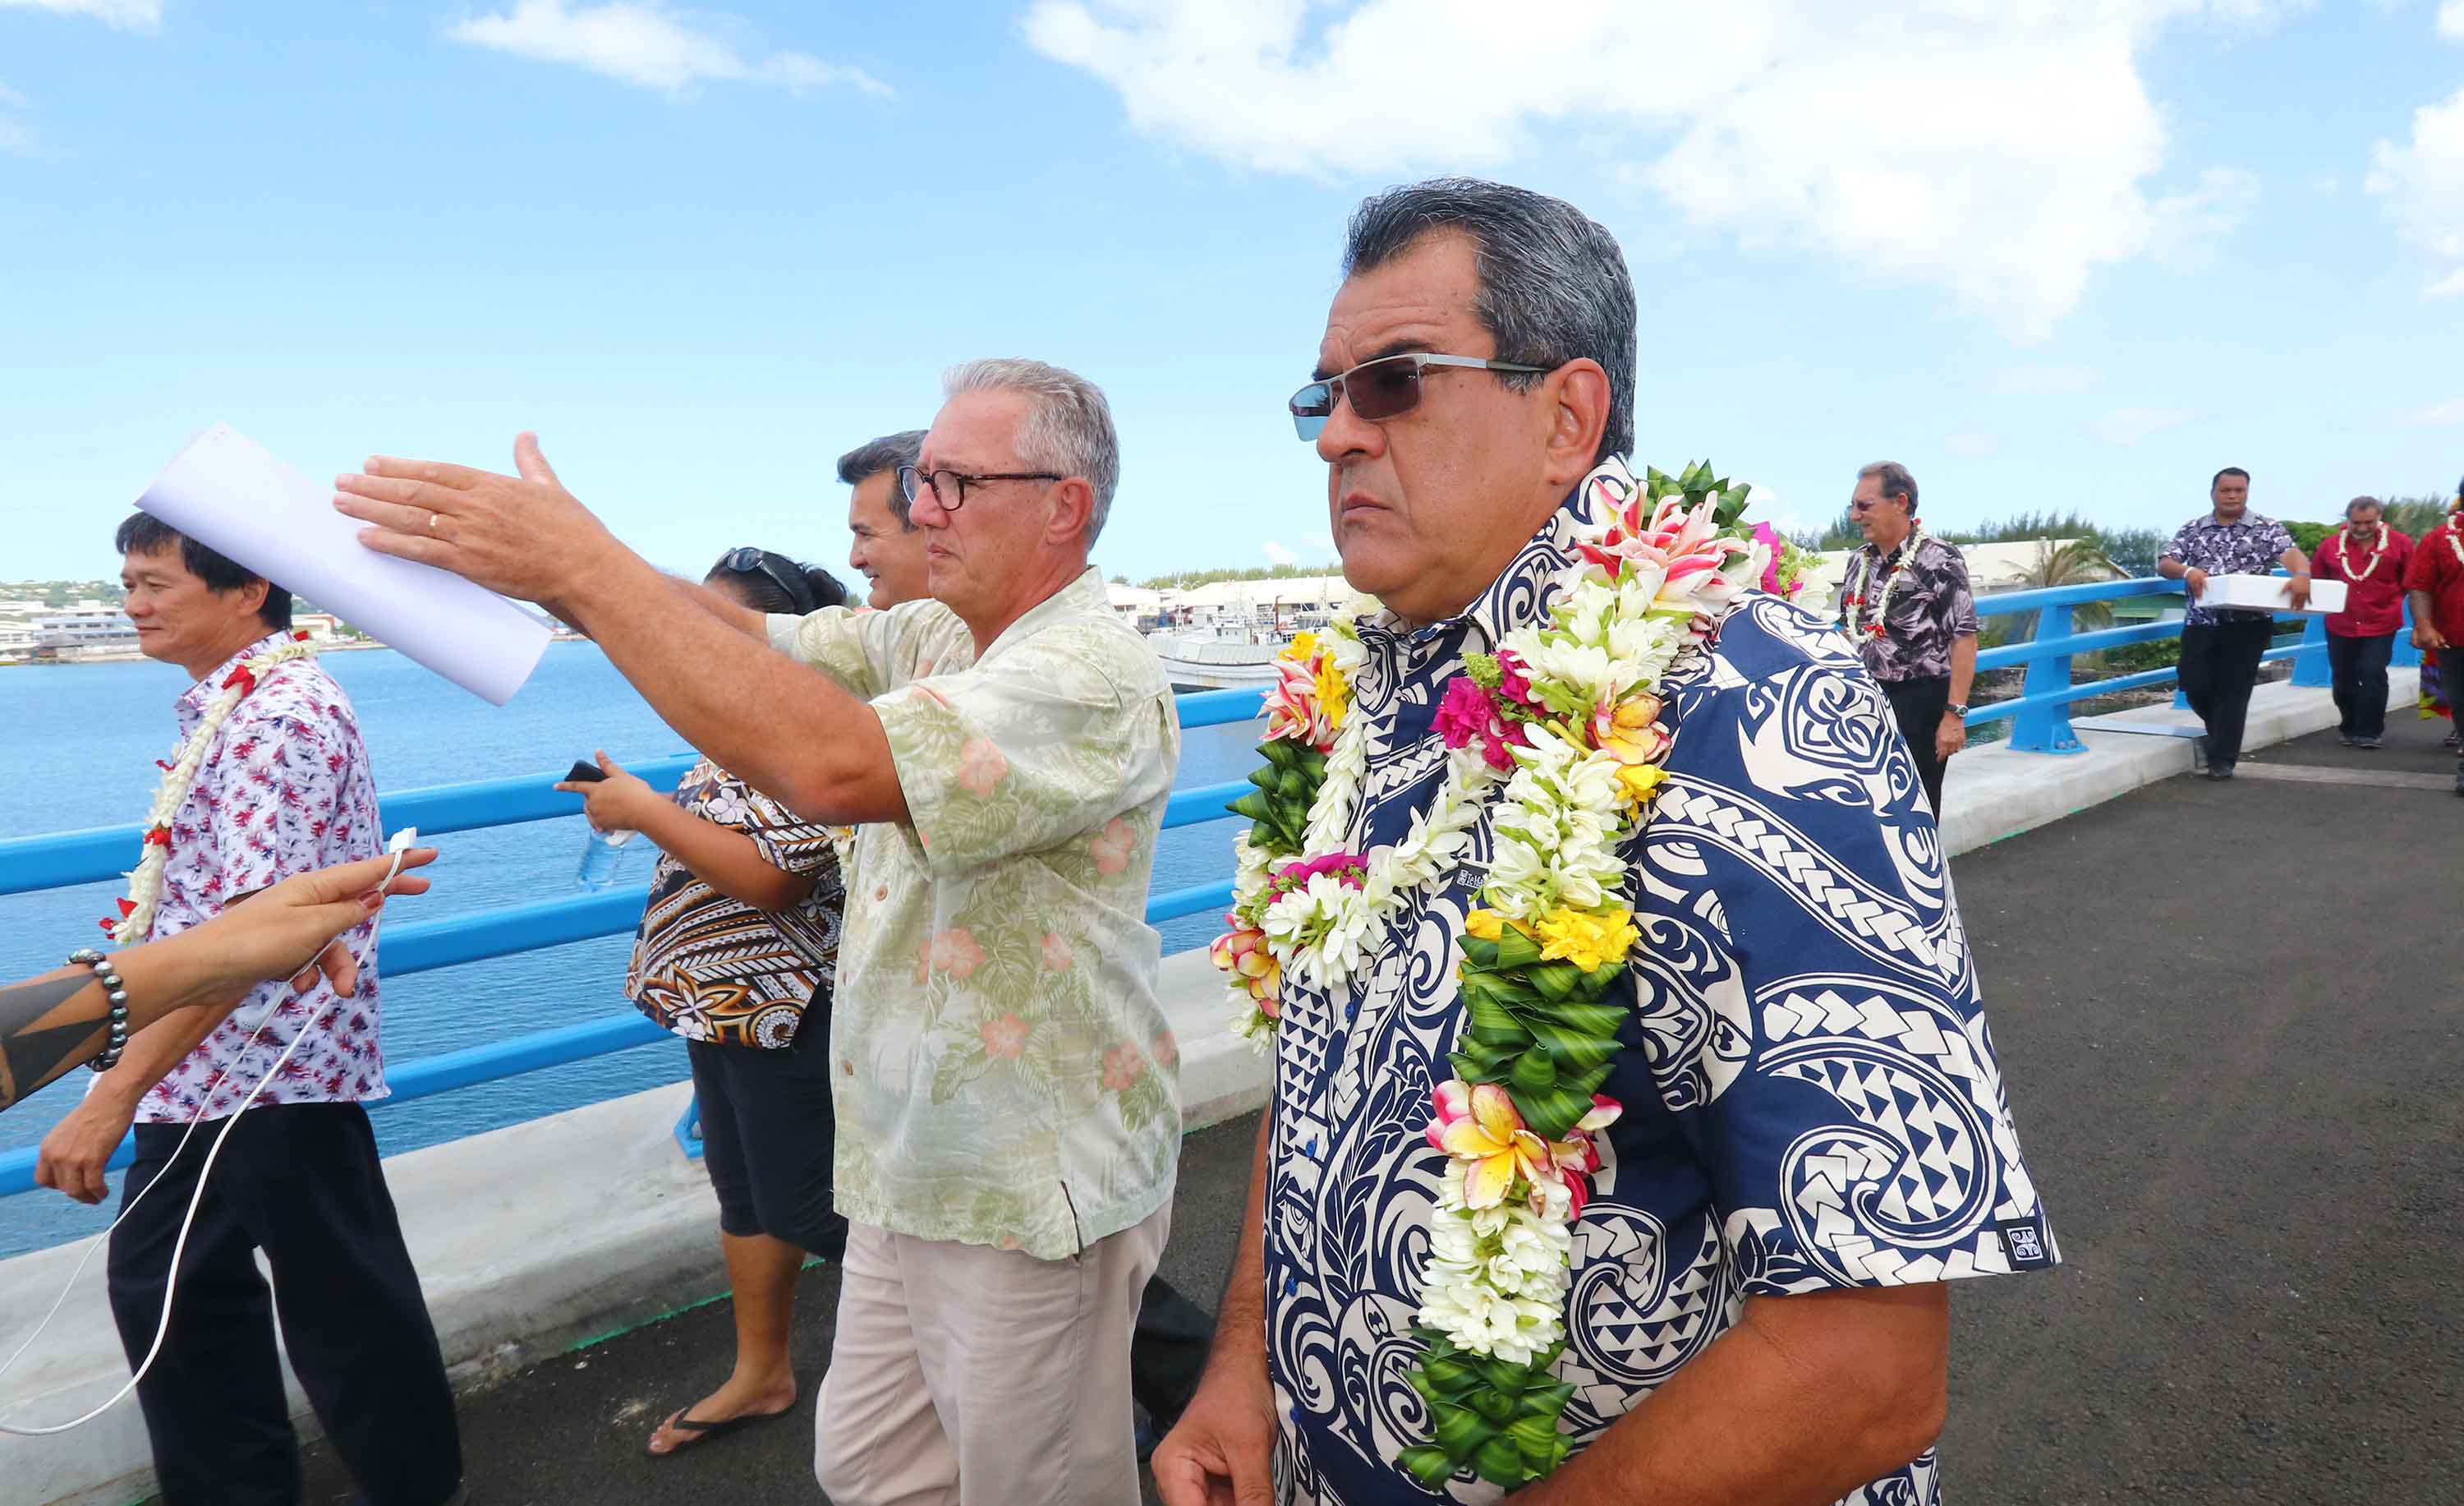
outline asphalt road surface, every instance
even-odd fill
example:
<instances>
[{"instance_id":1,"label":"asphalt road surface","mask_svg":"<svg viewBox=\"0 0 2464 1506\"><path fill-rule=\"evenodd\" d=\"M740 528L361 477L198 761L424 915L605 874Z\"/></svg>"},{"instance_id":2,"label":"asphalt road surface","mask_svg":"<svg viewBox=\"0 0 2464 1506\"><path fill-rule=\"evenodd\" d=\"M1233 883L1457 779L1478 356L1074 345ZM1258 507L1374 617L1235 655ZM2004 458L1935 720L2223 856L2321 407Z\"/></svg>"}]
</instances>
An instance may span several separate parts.
<instances>
[{"instance_id":1,"label":"asphalt road surface","mask_svg":"<svg viewBox=\"0 0 2464 1506\"><path fill-rule=\"evenodd\" d=\"M2067 1258L2059 1272L1956 1286L1951 1413L1943 1444L1946 1499L1961 1503L2211 1502L2451 1503L2464 1495L2464 803L2442 786L2455 769L2437 725L2401 719L2379 754L2340 749L2331 734L2262 750L2227 785L2178 778L1957 859L1954 867L2024 1147ZM729 1315L722 1301L559 1358L462 1402L474 1506L821 1501L810 1472L812 1384L826 1364L836 1272L805 1273L796 1347L805 1398L783 1419L659 1460L642 1451L653 1423L716 1383L730 1361ZM1229 1260L1255 1122L1247 1118L1189 1137L1166 1276L1210 1307ZM309 1451L310 1501L347 1500L348 1481L322 1447ZM2353 783L2391 772L2431 777L2405 784Z\"/></svg>"}]
</instances>

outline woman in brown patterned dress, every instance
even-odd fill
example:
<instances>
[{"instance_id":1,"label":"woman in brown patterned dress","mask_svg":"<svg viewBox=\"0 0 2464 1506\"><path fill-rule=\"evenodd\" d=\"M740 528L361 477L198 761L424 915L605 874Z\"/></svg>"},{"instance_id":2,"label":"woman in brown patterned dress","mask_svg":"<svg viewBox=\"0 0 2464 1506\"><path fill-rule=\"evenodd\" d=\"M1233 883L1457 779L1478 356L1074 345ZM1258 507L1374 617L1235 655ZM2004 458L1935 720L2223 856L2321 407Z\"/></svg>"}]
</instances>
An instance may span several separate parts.
<instances>
[{"instance_id":1,"label":"woman in brown patterned dress","mask_svg":"<svg viewBox=\"0 0 2464 1506\"><path fill-rule=\"evenodd\" d=\"M583 792L594 827L640 831L662 849L628 971L627 991L645 1013L688 1041L707 1169L719 1201L721 1237L734 1302L737 1350L733 1371L715 1390L667 1415L649 1438L649 1452L661 1455L791 1408L798 1391L787 1349L796 1280L807 1253L835 1260L844 1251L847 1226L832 1207L833 1114L827 1069L829 1010L845 895L832 829L803 821L705 758L669 798L600 754L605 782L558 786ZM845 603L845 591L828 573L759 549L733 549L705 581L758 610L802 613Z\"/></svg>"}]
</instances>

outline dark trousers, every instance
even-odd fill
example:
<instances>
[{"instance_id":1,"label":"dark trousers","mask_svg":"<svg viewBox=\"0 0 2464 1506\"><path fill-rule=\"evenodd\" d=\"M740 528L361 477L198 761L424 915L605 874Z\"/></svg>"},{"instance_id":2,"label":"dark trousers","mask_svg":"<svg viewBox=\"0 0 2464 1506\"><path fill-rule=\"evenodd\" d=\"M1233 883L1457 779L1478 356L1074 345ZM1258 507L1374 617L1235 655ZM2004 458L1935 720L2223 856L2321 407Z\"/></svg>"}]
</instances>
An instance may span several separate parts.
<instances>
[{"instance_id":1,"label":"dark trousers","mask_svg":"<svg viewBox=\"0 0 2464 1506\"><path fill-rule=\"evenodd\" d=\"M165 1506L295 1506L303 1499L300 1468L275 1343L275 1322L314 1410L367 1506L437 1506L454 1493L463 1473L457 1426L440 1351L385 1180L366 1113L354 1103L258 1107L236 1119L209 1178L183 1257L166 1340L138 1392ZM208 1121L171 1163L184 1124L141 1124L122 1199L160 1184L112 1237L108 1255L108 1296L132 1368L147 1355L160 1321L171 1250L218 1122ZM275 1279L271 1295L253 1255L262 1249Z\"/></svg>"},{"instance_id":2,"label":"dark trousers","mask_svg":"<svg viewBox=\"0 0 2464 1506\"><path fill-rule=\"evenodd\" d=\"M2460 732L2464 732L2464 646L2452 646L2438 653L2442 694L2449 707L2452 726ZM2458 765L2459 778L2464 778L2464 749L2459 749Z\"/></svg>"},{"instance_id":3,"label":"dark trousers","mask_svg":"<svg viewBox=\"0 0 2464 1506\"><path fill-rule=\"evenodd\" d=\"M2186 625L2182 633L2178 677L2181 689L2206 728L2208 761L2211 768L2230 768L2239 761L2247 712L2261 659L2270 644L2275 627L2271 618L2257 617Z\"/></svg>"},{"instance_id":4,"label":"dark trousers","mask_svg":"<svg viewBox=\"0 0 2464 1506\"><path fill-rule=\"evenodd\" d=\"M848 1223L834 1208L834 1114L828 1043L829 990L817 991L793 1040L783 1049L691 1041L687 1043L700 1120L704 1165L718 1200L722 1232L740 1237L767 1234L834 1262L845 1257Z\"/></svg>"},{"instance_id":5,"label":"dark trousers","mask_svg":"<svg viewBox=\"0 0 2464 1506\"><path fill-rule=\"evenodd\" d=\"M1881 682L1916 767L1929 807L1939 822L1945 761L1937 755L1937 734L1948 705L1949 682L1947 675Z\"/></svg>"},{"instance_id":6,"label":"dark trousers","mask_svg":"<svg viewBox=\"0 0 2464 1506\"><path fill-rule=\"evenodd\" d=\"M1155 1420L1158 1433L1176 1422L1195 1393L1209 1356L1216 1319L1158 1276L1151 1277L1145 1285L1132 1340L1132 1388L1133 1400Z\"/></svg>"},{"instance_id":7,"label":"dark trousers","mask_svg":"<svg viewBox=\"0 0 2464 1506\"><path fill-rule=\"evenodd\" d=\"M2394 643L2394 632L2370 636L2344 636L2330 632L2326 637L2333 698L2340 715L2339 731L2343 736L2377 739L2385 734L2388 688L2387 670Z\"/></svg>"}]
</instances>

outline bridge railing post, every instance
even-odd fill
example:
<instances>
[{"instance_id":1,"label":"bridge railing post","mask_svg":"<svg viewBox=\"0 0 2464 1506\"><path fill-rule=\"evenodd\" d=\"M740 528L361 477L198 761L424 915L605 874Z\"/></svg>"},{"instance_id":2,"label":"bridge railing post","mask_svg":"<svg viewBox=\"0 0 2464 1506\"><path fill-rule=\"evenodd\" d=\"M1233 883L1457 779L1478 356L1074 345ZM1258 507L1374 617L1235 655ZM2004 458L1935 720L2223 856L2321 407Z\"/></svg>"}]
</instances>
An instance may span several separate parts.
<instances>
[{"instance_id":1,"label":"bridge railing post","mask_svg":"<svg viewBox=\"0 0 2464 1506\"><path fill-rule=\"evenodd\" d=\"M2408 592L2403 604L2402 621L2394 644L2390 659L2390 668L2413 667L2420 663L2420 650L2413 644L2411 633L2413 623L2410 596Z\"/></svg>"},{"instance_id":2,"label":"bridge railing post","mask_svg":"<svg viewBox=\"0 0 2464 1506\"><path fill-rule=\"evenodd\" d=\"M2013 750L2053 754L2071 754L2086 751L2071 726L2067 703L2024 708L2014 715L2009 744ZM2065 655L2030 659L2021 693L2024 698L2068 690L2072 685L2072 657ZM2039 644L2072 635L2073 611L2067 605L2040 609L2032 639Z\"/></svg>"},{"instance_id":3,"label":"bridge railing post","mask_svg":"<svg viewBox=\"0 0 2464 1506\"><path fill-rule=\"evenodd\" d=\"M689 1100L687 1107L673 1126L673 1134L681 1151L688 1159L698 1159L702 1151L702 1137L697 1096Z\"/></svg>"},{"instance_id":4,"label":"bridge railing post","mask_svg":"<svg viewBox=\"0 0 2464 1506\"><path fill-rule=\"evenodd\" d=\"M2296 687L2323 688L2331 686L2333 681L2326 651L2327 637L2324 614L2308 613L2299 652L2293 661L2291 683Z\"/></svg>"}]
</instances>

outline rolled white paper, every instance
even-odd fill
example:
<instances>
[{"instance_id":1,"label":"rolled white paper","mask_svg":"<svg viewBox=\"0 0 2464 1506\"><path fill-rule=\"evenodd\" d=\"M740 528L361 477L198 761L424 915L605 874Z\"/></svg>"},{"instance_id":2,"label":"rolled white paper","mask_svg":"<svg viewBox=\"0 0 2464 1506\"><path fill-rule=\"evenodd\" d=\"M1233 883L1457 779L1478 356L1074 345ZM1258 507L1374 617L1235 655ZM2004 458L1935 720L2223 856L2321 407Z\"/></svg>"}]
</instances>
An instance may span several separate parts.
<instances>
[{"instance_id":1,"label":"rolled white paper","mask_svg":"<svg viewBox=\"0 0 2464 1506\"><path fill-rule=\"evenodd\" d=\"M480 587L443 570L369 550L356 537L363 524L335 511L331 485L313 481L226 424L217 423L195 437L151 483L136 505L174 528L341 617L424 666L497 705L505 704L530 676L553 632L548 621Z\"/></svg>"}]
</instances>

